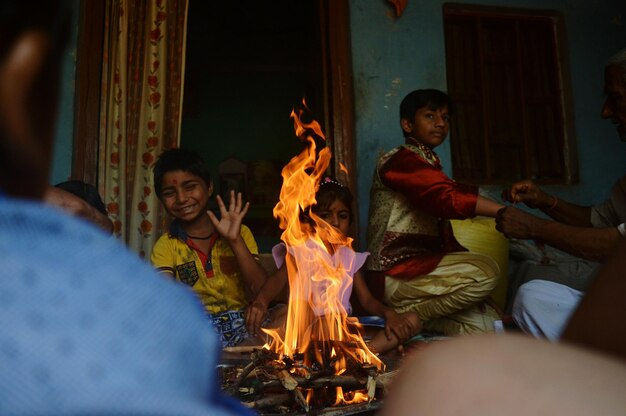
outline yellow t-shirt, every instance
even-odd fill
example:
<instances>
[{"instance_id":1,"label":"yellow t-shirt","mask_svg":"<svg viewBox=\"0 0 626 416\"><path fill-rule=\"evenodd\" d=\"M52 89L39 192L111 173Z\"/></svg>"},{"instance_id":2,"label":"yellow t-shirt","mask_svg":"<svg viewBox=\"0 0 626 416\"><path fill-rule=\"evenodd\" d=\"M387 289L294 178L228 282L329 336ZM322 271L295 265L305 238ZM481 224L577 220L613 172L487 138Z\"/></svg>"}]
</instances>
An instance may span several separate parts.
<instances>
[{"instance_id":1,"label":"yellow t-shirt","mask_svg":"<svg viewBox=\"0 0 626 416\"><path fill-rule=\"evenodd\" d=\"M248 304L246 300L238 266L232 250L226 241L221 237L217 239L210 253L213 272L213 276L208 277L198 253L183 240L167 232L160 237L153 248L151 256L151 262L157 270L173 274L177 280L189 285L198 296L208 312L212 314L228 311L245 309ZM255 240L249 228L241 225L241 236L252 255L258 260L258 248Z\"/></svg>"}]
</instances>

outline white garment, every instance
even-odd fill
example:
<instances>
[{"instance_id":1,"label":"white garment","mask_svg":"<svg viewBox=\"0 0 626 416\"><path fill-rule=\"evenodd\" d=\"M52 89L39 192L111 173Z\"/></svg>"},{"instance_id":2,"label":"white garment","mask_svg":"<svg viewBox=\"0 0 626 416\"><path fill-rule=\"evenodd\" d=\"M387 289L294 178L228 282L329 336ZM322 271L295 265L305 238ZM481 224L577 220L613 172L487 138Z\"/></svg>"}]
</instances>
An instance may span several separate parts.
<instances>
[{"instance_id":1,"label":"white garment","mask_svg":"<svg viewBox=\"0 0 626 416\"><path fill-rule=\"evenodd\" d=\"M533 280L522 285L519 289L515 298L512 313L513 320L523 331L538 338L546 338L553 342L557 341L560 337L572 314L583 296L583 292L571 288L565 285L545 280Z\"/></svg>"}]
</instances>

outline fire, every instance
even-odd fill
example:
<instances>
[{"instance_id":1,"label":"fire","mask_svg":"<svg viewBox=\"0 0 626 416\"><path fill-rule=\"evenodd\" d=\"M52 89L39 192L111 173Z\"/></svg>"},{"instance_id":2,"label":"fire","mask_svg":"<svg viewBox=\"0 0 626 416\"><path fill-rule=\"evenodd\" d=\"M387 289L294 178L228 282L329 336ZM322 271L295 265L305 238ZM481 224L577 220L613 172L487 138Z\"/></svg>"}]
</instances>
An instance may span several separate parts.
<instances>
[{"instance_id":1,"label":"fire","mask_svg":"<svg viewBox=\"0 0 626 416\"><path fill-rule=\"evenodd\" d=\"M355 392L344 393L342 387L336 387L336 401L333 405L351 404L363 402L368 400L368 395L365 393L357 391Z\"/></svg>"},{"instance_id":2,"label":"fire","mask_svg":"<svg viewBox=\"0 0 626 416\"><path fill-rule=\"evenodd\" d=\"M351 248L352 238L345 236L308 209L316 203L315 196L318 185L331 160L331 153L328 147L317 151L315 140L310 131L325 141L320 125L315 121L308 123L302 121L303 110L291 111L296 134L305 140L306 148L286 165L282 170L283 183L279 201L273 211L283 231L281 238L287 247L286 265L289 277L290 295L287 320L284 337L274 331L264 329L273 339L270 349L284 358L302 357L304 368L320 367L335 375L343 374L354 363L365 364L382 371L384 364L369 349L360 334L356 318L349 317L344 305L347 301L353 278L349 274L354 256L342 262L334 255L340 247ZM368 400L367 394L356 393L345 399L342 390L336 393L337 403L344 403ZM306 376L306 369L294 367L292 373ZM307 211L310 222L304 215Z\"/></svg>"}]
</instances>

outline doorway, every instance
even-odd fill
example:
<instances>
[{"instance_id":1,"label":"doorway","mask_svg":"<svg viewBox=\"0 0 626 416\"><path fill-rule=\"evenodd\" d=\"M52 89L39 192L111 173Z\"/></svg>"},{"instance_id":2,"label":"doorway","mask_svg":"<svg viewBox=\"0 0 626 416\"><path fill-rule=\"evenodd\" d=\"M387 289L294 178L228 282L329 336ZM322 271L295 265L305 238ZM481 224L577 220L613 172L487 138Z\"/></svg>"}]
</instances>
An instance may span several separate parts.
<instances>
[{"instance_id":1,"label":"doorway","mask_svg":"<svg viewBox=\"0 0 626 416\"><path fill-rule=\"evenodd\" d=\"M216 169L215 162L226 162L227 173L223 180L234 185L241 182L237 172L253 160L285 161L299 152L300 148L289 119L290 110L305 97L315 119L321 124L327 137L326 143L333 151L330 173L340 178L352 189L356 189L353 93L348 0L315 0L258 2L251 0L232 2L204 2L200 0L189 0L188 57L183 106L182 145L197 148ZM105 9L111 0L80 0L79 45L77 52L76 107L73 152L72 177L97 184L102 45ZM274 239L258 233L255 224L250 225L260 240L260 248L264 252ZM254 215L260 217L261 223L274 220L268 217L268 203ZM213 110L212 116L205 120L202 116L205 107ZM220 32L211 36L201 33L208 29ZM276 86L278 75L282 73L285 81ZM212 78L208 87L203 85L203 78ZM271 60L260 52L266 51L277 60Z\"/></svg>"},{"instance_id":2,"label":"doorway","mask_svg":"<svg viewBox=\"0 0 626 416\"><path fill-rule=\"evenodd\" d=\"M332 126L332 91L328 90L331 84L327 67L329 63L327 4L319 0L259 2L255 0L243 0L235 2L208 2L201 0L189 0L185 81L180 146L198 151L211 167L215 189L226 202L231 189L242 192L251 207L244 221L252 230L262 252L267 252L279 241L280 231L271 211L278 200L281 184L280 170L293 157L302 152L303 144L295 135L290 114L293 108L299 108L304 98L310 111L306 116L319 122L328 137Z\"/></svg>"}]
</instances>

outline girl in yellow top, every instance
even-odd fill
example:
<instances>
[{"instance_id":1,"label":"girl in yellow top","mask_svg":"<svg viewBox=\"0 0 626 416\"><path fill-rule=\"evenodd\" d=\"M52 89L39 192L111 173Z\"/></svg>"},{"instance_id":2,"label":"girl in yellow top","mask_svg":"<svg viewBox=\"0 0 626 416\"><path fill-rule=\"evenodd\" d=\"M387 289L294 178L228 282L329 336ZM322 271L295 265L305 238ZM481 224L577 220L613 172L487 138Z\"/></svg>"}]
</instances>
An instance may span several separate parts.
<instances>
[{"instance_id":1,"label":"girl in yellow top","mask_svg":"<svg viewBox=\"0 0 626 416\"><path fill-rule=\"evenodd\" d=\"M243 204L241 194L232 192L228 209L218 194L216 199L220 212L220 219L207 208L213 192L213 186L207 166L199 155L192 151L181 149L173 149L163 153L154 166L154 181L155 191L165 209L174 219L168 232L159 238L152 250L151 262L159 270L190 286L204 305L217 331L221 335L223 347L235 345L247 338L244 315L250 299L254 298L267 279L267 274L258 262L258 247L250 230L241 223L249 207L249 203Z\"/></svg>"}]
</instances>

